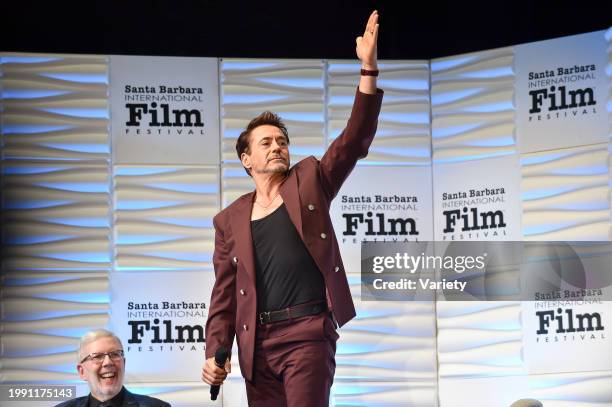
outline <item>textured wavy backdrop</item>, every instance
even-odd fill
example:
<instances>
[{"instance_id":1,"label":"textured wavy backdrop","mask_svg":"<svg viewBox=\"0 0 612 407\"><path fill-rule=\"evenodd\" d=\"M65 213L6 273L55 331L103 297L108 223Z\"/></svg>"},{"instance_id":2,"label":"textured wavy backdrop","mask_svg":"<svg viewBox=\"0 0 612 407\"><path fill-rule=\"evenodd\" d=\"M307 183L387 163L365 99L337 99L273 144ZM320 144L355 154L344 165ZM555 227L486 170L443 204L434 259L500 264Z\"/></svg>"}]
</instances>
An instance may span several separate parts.
<instances>
[{"instance_id":1,"label":"textured wavy backdrop","mask_svg":"<svg viewBox=\"0 0 612 407\"><path fill-rule=\"evenodd\" d=\"M211 272L212 218L216 212L252 186L235 156L233 141L250 117L266 108L281 112L291 129L293 162L307 155L321 156L326 145L336 137L346 118L355 88L358 66L350 61L302 60L247 60L225 59L220 61L222 154L219 166L112 166L108 124L108 58L99 56L1 54L0 67L2 126L2 211L3 235L1 349L0 382L80 382L74 372L74 353L79 335L93 327L106 325L109 319L108 272L193 269ZM612 372L571 373L525 376L522 370L519 309L515 303L481 304L361 304L355 276L350 276L360 315L344 330L338 352L338 367L332 398L334 405L436 406L438 382L442 391L440 406L461 405L457 394L523 381L507 391L512 396L523 390L553 406L612 406ZM387 91L377 136L370 157L359 165L397 165L420 166L517 154L514 130L512 47L431 61L431 73L427 61L384 61L381 85ZM578 233L586 238L608 239L610 235L610 146L603 144L521 155L523 230L526 239L564 238ZM192 406L206 404L207 390L194 377L194 382L130 383L130 389L168 399L175 405ZM224 389L226 405L245 405L244 389L239 378L233 378ZM608 30L608 77L612 76L612 33ZM612 102L606 104L612 126Z\"/></svg>"}]
</instances>

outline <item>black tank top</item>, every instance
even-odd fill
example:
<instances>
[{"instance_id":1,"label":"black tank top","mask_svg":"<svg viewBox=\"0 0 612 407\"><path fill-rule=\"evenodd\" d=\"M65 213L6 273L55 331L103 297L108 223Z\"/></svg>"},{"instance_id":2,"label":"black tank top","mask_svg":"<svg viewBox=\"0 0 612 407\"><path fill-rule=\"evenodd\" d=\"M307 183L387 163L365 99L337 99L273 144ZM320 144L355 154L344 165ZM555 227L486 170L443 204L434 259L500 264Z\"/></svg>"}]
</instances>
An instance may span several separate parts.
<instances>
[{"instance_id":1,"label":"black tank top","mask_svg":"<svg viewBox=\"0 0 612 407\"><path fill-rule=\"evenodd\" d=\"M272 213L263 218L251 221L251 227L256 265L257 301L258 312L279 310L306 302L325 299L325 287L323 277L296 230L283 203L283 204Z\"/></svg>"}]
</instances>

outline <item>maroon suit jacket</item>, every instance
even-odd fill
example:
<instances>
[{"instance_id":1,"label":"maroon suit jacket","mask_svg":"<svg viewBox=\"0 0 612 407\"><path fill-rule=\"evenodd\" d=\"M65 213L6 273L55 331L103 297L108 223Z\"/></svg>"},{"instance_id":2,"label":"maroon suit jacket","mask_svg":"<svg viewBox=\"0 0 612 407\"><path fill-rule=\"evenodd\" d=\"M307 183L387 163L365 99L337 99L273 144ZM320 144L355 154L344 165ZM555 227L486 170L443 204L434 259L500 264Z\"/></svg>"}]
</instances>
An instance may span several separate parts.
<instances>
[{"instance_id":1,"label":"maroon suit jacket","mask_svg":"<svg viewBox=\"0 0 612 407\"><path fill-rule=\"evenodd\" d=\"M334 140L320 162L313 156L304 159L291 168L279 190L291 220L322 274L325 282L328 306L340 327L355 316L355 310L329 212L331 202L359 159L366 156L376 131L378 115L381 107L383 92L378 89L375 95L364 94L358 91L347 126L339 137ZM206 359L212 357L221 345L231 350L235 334L238 344L240 365L243 376L248 380L252 380L255 334L258 322L257 317L256 271L251 233L251 214L255 191L240 197L213 218L215 230L215 248L213 259L216 279L212 293L206 329Z\"/></svg>"}]
</instances>

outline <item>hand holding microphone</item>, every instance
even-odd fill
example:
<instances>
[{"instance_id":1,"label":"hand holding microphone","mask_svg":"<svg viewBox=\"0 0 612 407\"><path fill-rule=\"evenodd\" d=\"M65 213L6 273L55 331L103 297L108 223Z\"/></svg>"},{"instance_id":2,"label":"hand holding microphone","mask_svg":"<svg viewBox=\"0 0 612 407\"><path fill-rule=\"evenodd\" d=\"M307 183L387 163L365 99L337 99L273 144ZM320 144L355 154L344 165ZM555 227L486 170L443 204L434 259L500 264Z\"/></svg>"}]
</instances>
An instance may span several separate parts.
<instances>
[{"instance_id":1,"label":"hand holding microphone","mask_svg":"<svg viewBox=\"0 0 612 407\"><path fill-rule=\"evenodd\" d=\"M202 372L202 380L211 385L211 400L216 400L219 392L220 386L231 371L231 365L228 356L228 350L222 346L216 351L215 356L206 360Z\"/></svg>"}]
</instances>

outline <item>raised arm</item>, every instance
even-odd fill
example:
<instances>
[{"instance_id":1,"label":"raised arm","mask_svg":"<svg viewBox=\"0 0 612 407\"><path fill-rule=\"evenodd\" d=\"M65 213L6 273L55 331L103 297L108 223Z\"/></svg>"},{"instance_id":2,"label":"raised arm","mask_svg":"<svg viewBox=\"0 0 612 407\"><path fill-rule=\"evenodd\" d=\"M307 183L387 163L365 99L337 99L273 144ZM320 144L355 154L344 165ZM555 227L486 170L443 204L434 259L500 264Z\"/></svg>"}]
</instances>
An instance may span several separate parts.
<instances>
[{"instance_id":1,"label":"raised arm","mask_svg":"<svg viewBox=\"0 0 612 407\"><path fill-rule=\"evenodd\" d=\"M322 158L319 165L319 172L322 186L328 198L328 204L334 198L345 180L353 169L358 159L365 157L372 142L376 131L378 117L381 107L383 92L377 88L376 76L371 75L377 71L377 59L378 13L374 10L369 18L363 35L356 38L356 53L361 62L361 68L370 72L362 72L357 92L350 117L344 130L331 144Z\"/></svg>"}]
</instances>

